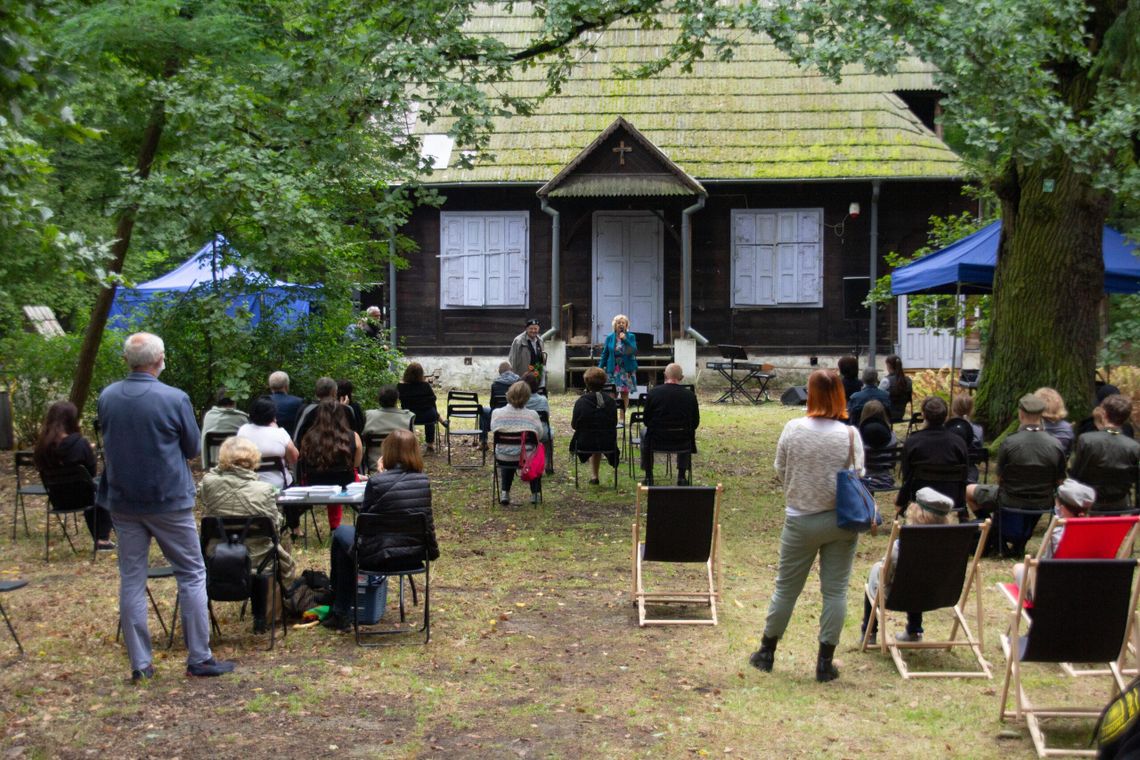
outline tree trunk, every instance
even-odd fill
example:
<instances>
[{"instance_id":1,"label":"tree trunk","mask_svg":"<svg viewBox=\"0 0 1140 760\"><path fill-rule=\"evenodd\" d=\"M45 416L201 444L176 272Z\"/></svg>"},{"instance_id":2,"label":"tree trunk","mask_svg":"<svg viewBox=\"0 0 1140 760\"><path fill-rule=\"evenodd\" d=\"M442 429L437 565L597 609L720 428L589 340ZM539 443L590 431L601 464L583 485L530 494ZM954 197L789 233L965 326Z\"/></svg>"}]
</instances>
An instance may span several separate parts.
<instances>
[{"instance_id":1,"label":"tree trunk","mask_svg":"<svg viewBox=\"0 0 1140 760\"><path fill-rule=\"evenodd\" d=\"M97 297L85 333L70 394L70 400L82 412L88 396L95 364L117 287L113 285L101 289ZM141 143L136 164L136 176L143 181L149 176L165 124L165 104L160 100L154 106ZM115 274L121 274L126 256L129 249L138 207L132 205L122 211L117 221L115 242L111 248L113 256L109 271Z\"/></svg>"},{"instance_id":2,"label":"tree trunk","mask_svg":"<svg viewBox=\"0 0 1140 760\"><path fill-rule=\"evenodd\" d=\"M1108 195L1093 188L1090 181L1062 158L1045 165L1017 165L997 192L1002 201L1002 234L995 271L991 337L984 350L984 369L977 398L977 415L995 439L1017 415L1017 399L1043 386L1053 387L1062 395L1073 418L1085 417L1092 405L1098 336L1098 308L1103 295L1102 233L1109 204Z\"/></svg>"}]
</instances>

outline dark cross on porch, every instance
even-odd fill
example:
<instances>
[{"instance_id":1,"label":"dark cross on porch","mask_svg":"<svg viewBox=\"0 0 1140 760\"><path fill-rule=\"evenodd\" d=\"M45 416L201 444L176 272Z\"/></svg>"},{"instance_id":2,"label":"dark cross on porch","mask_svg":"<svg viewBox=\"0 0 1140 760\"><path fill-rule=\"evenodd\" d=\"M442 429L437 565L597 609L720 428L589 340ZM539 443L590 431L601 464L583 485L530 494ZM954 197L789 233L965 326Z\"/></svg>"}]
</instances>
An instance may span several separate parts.
<instances>
[{"instance_id":1,"label":"dark cross on porch","mask_svg":"<svg viewBox=\"0 0 1140 760\"><path fill-rule=\"evenodd\" d=\"M619 166L625 166L625 154L633 152L633 148L624 144L624 140L621 140L618 146L611 150L619 155Z\"/></svg>"}]
</instances>

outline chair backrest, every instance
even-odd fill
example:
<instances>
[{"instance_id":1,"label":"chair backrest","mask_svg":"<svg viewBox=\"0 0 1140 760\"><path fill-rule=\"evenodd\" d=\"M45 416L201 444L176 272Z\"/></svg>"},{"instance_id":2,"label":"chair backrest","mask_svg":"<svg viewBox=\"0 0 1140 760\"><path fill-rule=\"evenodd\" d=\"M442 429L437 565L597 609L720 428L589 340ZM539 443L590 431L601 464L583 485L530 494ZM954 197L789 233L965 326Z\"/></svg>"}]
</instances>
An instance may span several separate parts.
<instances>
[{"instance_id":1,"label":"chair backrest","mask_svg":"<svg viewBox=\"0 0 1140 760\"><path fill-rule=\"evenodd\" d=\"M22 485L21 470L25 468L35 469L35 465L34 452L30 451L16 451L14 457L14 464L17 489Z\"/></svg>"},{"instance_id":2,"label":"chair backrest","mask_svg":"<svg viewBox=\"0 0 1140 760\"><path fill-rule=\"evenodd\" d=\"M369 572L379 572L401 570L410 570L430 562L427 516L422 513L383 512L385 513L362 513L357 516L356 522L353 552L357 559L359 569ZM387 567L377 564L359 563L359 547L365 540L379 536L392 537L400 537L399 545L403 554L399 567ZM418 555L418 550L422 550L422 556Z\"/></svg>"},{"instance_id":3,"label":"chair backrest","mask_svg":"<svg viewBox=\"0 0 1140 760\"><path fill-rule=\"evenodd\" d=\"M83 465L75 464L41 471L40 476L47 493L52 509L56 511L82 511L94 504L96 485L90 473Z\"/></svg>"},{"instance_id":4,"label":"chair backrest","mask_svg":"<svg viewBox=\"0 0 1140 760\"><path fill-rule=\"evenodd\" d=\"M305 470L305 485L335 485L343 487L356 481L356 469L349 468L341 470Z\"/></svg>"},{"instance_id":5,"label":"chair backrest","mask_svg":"<svg viewBox=\"0 0 1140 760\"><path fill-rule=\"evenodd\" d=\"M365 433L362 438L362 444L364 448L364 463L370 473L372 471L379 456L379 451L384 441L388 437L388 433Z\"/></svg>"},{"instance_id":6,"label":"chair backrest","mask_svg":"<svg viewBox=\"0 0 1140 760\"><path fill-rule=\"evenodd\" d=\"M953 499L956 507L961 508L966 507L965 494L969 471L968 464L943 464L921 463L915 465L910 474L911 478L907 493L915 493L922 488L930 487Z\"/></svg>"},{"instance_id":7,"label":"chair backrest","mask_svg":"<svg viewBox=\"0 0 1140 760\"><path fill-rule=\"evenodd\" d=\"M287 472L287 466L283 457L279 456L263 456L255 471L259 473L277 472L281 475L283 483L288 483Z\"/></svg>"},{"instance_id":8,"label":"chair backrest","mask_svg":"<svg viewBox=\"0 0 1140 760\"><path fill-rule=\"evenodd\" d=\"M492 394L490 398L490 408L493 410L507 406L508 403L505 394Z\"/></svg>"},{"instance_id":9,"label":"chair backrest","mask_svg":"<svg viewBox=\"0 0 1140 760\"><path fill-rule=\"evenodd\" d=\"M479 404L478 393L473 391L448 390L447 400L449 407L453 401L470 403L475 404Z\"/></svg>"},{"instance_id":10,"label":"chair backrest","mask_svg":"<svg viewBox=\"0 0 1140 760\"><path fill-rule=\"evenodd\" d=\"M691 487L649 487L642 489L646 495L645 539L643 560L648 561L689 563L707 561L711 555L714 530L719 518L719 493L716 487Z\"/></svg>"},{"instance_id":11,"label":"chair backrest","mask_svg":"<svg viewBox=\"0 0 1140 760\"><path fill-rule=\"evenodd\" d=\"M532 448L538 445L539 441L537 435L533 430L514 432L500 431L493 432L493 443L496 447L500 445L507 446L519 446L525 444L528 448Z\"/></svg>"},{"instance_id":12,"label":"chair backrest","mask_svg":"<svg viewBox=\"0 0 1140 760\"><path fill-rule=\"evenodd\" d=\"M886 603L887 609L899 611L928 611L954 606L960 598L970 562L975 552L981 529L979 524L968 523L959 525L909 525L900 527L898 560Z\"/></svg>"},{"instance_id":13,"label":"chair backrest","mask_svg":"<svg viewBox=\"0 0 1140 760\"><path fill-rule=\"evenodd\" d=\"M1131 586L1137 560L1071 560L1035 560L1030 571L1035 573L1031 627L1020 643L1020 660L1043 662L1107 662L1116 660L1120 654L1135 598Z\"/></svg>"},{"instance_id":14,"label":"chair backrest","mask_svg":"<svg viewBox=\"0 0 1140 760\"><path fill-rule=\"evenodd\" d=\"M631 437L635 437L639 439L644 425L644 414L640 411L634 411L630 413L627 422L627 427L629 428Z\"/></svg>"},{"instance_id":15,"label":"chair backrest","mask_svg":"<svg viewBox=\"0 0 1140 760\"><path fill-rule=\"evenodd\" d=\"M279 543L279 539L275 524L267 515L251 515L249 516L229 516L225 517L207 516L202 518L200 529L200 540L204 552L210 541L215 540L224 540L227 535L240 532L244 530L246 539L263 537L271 540L275 544Z\"/></svg>"},{"instance_id":16,"label":"chair backrest","mask_svg":"<svg viewBox=\"0 0 1140 760\"><path fill-rule=\"evenodd\" d=\"M1055 520L1053 525L1063 526L1063 531L1056 550L1053 555L1053 559L1113 559L1117 557L1123 543L1140 519L1136 516L1107 516L1105 517L1087 517L1065 520ZM1047 530L1044 541L1049 542L1050 532Z\"/></svg>"},{"instance_id":17,"label":"chair backrest","mask_svg":"<svg viewBox=\"0 0 1140 760\"><path fill-rule=\"evenodd\" d=\"M1049 465L1010 463L1004 466L1001 477L1004 479L1015 480L1021 483L1033 484L1029 487L1019 487L1019 499L1032 501L1043 508L1051 508L1054 501L1054 493L1057 485L1056 478L1056 469Z\"/></svg>"},{"instance_id":18,"label":"chair backrest","mask_svg":"<svg viewBox=\"0 0 1140 760\"><path fill-rule=\"evenodd\" d=\"M903 449L901 445L879 449L864 450L864 466L868 471L881 472L896 470L902 454Z\"/></svg>"},{"instance_id":19,"label":"chair backrest","mask_svg":"<svg viewBox=\"0 0 1140 760\"><path fill-rule=\"evenodd\" d=\"M692 451L692 430L684 426L676 426L672 427L653 427L652 432L652 447L654 452L669 453L686 453Z\"/></svg>"},{"instance_id":20,"label":"chair backrest","mask_svg":"<svg viewBox=\"0 0 1140 760\"><path fill-rule=\"evenodd\" d=\"M480 419L482 414L482 407L478 403L460 402L453 402L449 399L447 406L447 419L458 418Z\"/></svg>"},{"instance_id":21,"label":"chair backrest","mask_svg":"<svg viewBox=\"0 0 1140 760\"><path fill-rule=\"evenodd\" d=\"M602 387L600 392L610 395L612 397L617 398L618 394L617 388L614 383L605 383Z\"/></svg>"},{"instance_id":22,"label":"chair backrest","mask_svg":"<svg viewBox=\"0 0 1140 760\"><path fill-rule=\"evenodd\" d=\"M214 467L217 463L218 450L220 446L226 439L236 434L233 432L216 432L212 431L206 433L204 438L205 446L201 453L202 461L202 468L205 470Z\"/></svg>"}]
</instances>

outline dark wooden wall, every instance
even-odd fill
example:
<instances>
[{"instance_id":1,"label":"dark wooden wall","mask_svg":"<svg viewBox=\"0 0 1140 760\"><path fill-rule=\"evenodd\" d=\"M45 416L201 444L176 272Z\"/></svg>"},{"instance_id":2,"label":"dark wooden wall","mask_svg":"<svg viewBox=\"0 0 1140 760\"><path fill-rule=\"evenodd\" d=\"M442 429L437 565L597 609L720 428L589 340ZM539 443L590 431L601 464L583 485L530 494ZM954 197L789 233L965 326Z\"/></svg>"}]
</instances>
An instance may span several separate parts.
<instances>
[{"instance_id":1,"label":"dark wooden wall","mask_svg":"<svg viewBox=\"0 0 1140 760\"><path fill-rule=\"evenodd\" d=\"M693 216L693 326L714 343L738 343L773 353L829 353L851 349L856 339L856 325L843 320L843 277L868 275L871 187L869 180L844 183L710 184L707 206ZM410 257L410 267L397 275L398 332L408 350L416 353L499 352L522 330L526 319L535 316L546 330L550 321L550 249L551 217L542 212L533 187L443 189L446 211L529 210L530 260L529 309L439 309L439 209L419 208L403 231L418 242L421 250ZM800 208L823 207L825 225L843 224L842 236L824 227L823 308L731 308L730 211L739 208ZM561 304L573 304L576 334L588 335L592 317L592 213L604 209L660 211L664 222L665 309L673 311L673 329L680 329L680 211L694 199L624 199L552 200L550 204L561 212ZM888 251L910 252L924 244L929 218L973 208L954 182L883 182L880 198L879 227L880 275L886 270L882 257ZM880 347L887 351L893 340L884 317L880 322ZM860 217L843 221L851 201L861 204ZM668 340L668 314L662 316ZM859 325L865 342L866 324Z\"/></svg>"}]
</instances>

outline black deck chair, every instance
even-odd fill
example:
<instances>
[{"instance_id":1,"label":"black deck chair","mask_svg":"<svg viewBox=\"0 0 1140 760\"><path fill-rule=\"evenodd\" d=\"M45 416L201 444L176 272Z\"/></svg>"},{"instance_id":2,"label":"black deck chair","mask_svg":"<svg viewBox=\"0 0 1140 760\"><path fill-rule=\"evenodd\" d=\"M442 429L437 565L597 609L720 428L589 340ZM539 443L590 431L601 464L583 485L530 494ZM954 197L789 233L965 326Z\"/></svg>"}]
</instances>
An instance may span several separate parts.
<instances>
[{"instance_id":1,"label":"black deck chair","mask_svg":"<svg viewBox=\"0 0 1140 760\"><path fill-rule=\"evenodd\" d=\"M370 475L376 473L376 465L380 455L380 448L387 437L389 433L365 433L362 437L362 445L365 451L363 461L364 469L366 474Z\"/></svg>"},{"instance_id":2,"label":"black deck chair","mask_svg":"<svg viewBox=\"0 0 1140 760\"><path fill-rule=\"evenodd\" d=\"M1031 702L1021 678L1022 662L1048 663L1087 662L1108 663L1114 693L1122 692L1126 686L1121 670L1128 653L1128 641L1133 632L1139 586L1132 588L1136 559L1098 560L1037 560L1026 557L1026 571L1027 581L1021 585L1017 604L1012 613L1009 633L1002 635L1002 645L1007 661L1000 705L1000 718L1004 721L1012 714L1016 720L1025 720L1039 757L1057 753L1056 749L1048 747L1041 721L1050 718L1086 718L1094 722L1103 710L1100 702L1090 706L1041 707ZM1096 755L1095 751L1066 750L1062 754ZM1006 709L1011 685L1014 692L1014 710ZM1029 587L1034 589L1030 609L1025 609Z\"/></svg>"},{"instance_id":3,"label":"black deck chair","mask_svg":"<svg viewBox=\"0 0 1140 760\"><path fill-rule=\"evenodd\" d=\"M426 514L415 514L362 513L358 516L353 546L351 550L356 574L396 578L399 585L400 627L361 632L357 605L353 605L353 626L357 646L376 646L380 643L364 643L363 637L420 632L425 634L425 644L430 643L430 572L429 539ZM422 556L411 557L396 564L361 564L359 560L359 548L363 540L376 536L405 536L405 545L412 544L413 550L422 551ZM418 629L406 627L406 612L404 600L404 578L408 580L411 591L413 605L418 604L414 575L424 575L422 624Z\"/></svg>"},{"instance_id":4,"label":"black deck chair","mask_svg":"<svg viewBox=\"0 0 1140 760\"><path fill-rule=\"evenodd\" d=\"M243 517L225 517L209 516L201 518L200 539L203 557L207 557L207 549L211 541L225 541L227 535L244 533L244 540L267 537L271 542L271 547L261 562L251 570L253 575L269 574L271 588L275 589L270 595L270 606L267 612L266 620L269 625L269 651L274 648L278 622L280 622L283 640L287 635L287 623L283 604L278 606L286 590L281 578L278 552L279 542L276 526L268 516L260 515ZM211 623L215 631L221 633L213 611L212 600L208 599L208 607ZM239 619L243 618L247 600L243 601Z\"/></svg>"},{"instance_id":5,"label":"black deck chair","mask_svg":"<svg viewBox=\"0 0 1140 760\"><path fill-rule=\"evenodd\" d=\"M882 574L875 597L866 592L878 622L879 648L884 654L889 650L900 675L905 679L920 677L992 677L990 666L982 654L983 630L982 587L980 563L991 521L979 524L923 525L902 526L897 520L894 524L881 570ZM948 639L925 638L915 642L899 642L889 633L887 611L906 612L927 612L949 608L953 619ZM963 671L915 671L909 668L901 653L902 649L943 649L948 651L955 647L969 647L978 663L979 670ZM977 635L972 632L965 613L971 592L975 591L975 623ZM883 580L892 577L892 545L899 541L898 564L894 568L889 593ZM864 635L861 649L867 651L873 626L868 625Z\"/></svg>"},{"instance_id":6,"label":"black deck chair","mask_svg":"<svg viewBox=\"0 0 1140 760\"><path fill-rule=\"evenodd\" d=\"M720 575L720 537L719 508L723 486L711 487L639 487L633 532L633 598L638 610L639 627L654 624L693 624L716 625L718 590ZM700 591L646 591L643 565L649 562L674 563L698 563L704 566L708 586ZM709 607L711 617L698 619L680 618L647 618L646 604L700 604ZM645 499L645 518L644 541L641 540L641 504L643 495Z\"/></svg>"}]
</instances>

